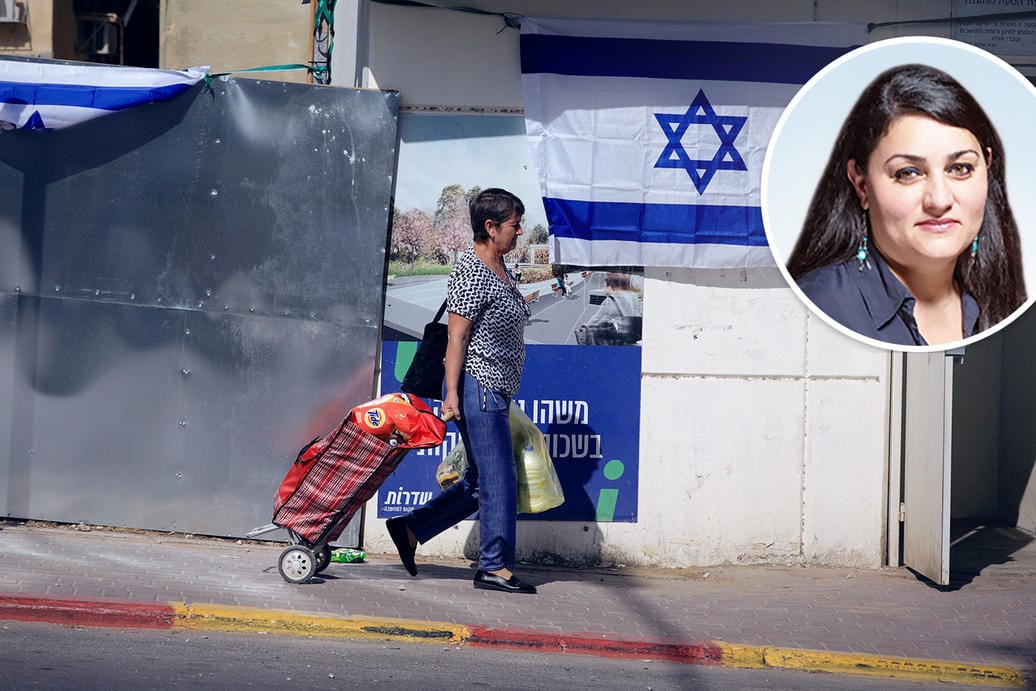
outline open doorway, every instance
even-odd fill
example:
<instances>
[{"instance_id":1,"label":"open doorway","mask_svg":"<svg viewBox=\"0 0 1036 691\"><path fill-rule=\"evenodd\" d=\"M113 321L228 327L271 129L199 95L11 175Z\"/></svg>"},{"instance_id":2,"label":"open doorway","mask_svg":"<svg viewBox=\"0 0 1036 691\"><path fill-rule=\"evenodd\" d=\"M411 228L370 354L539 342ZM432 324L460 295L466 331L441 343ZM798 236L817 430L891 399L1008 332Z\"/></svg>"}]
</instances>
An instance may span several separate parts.
<instances>
[{"instance_id":1,"label":"open doorway","mask_svg":"<svg viewBox=\"0 0 1036 691\"><path fill-rule=\"evenodd\" d=\"M1036 335L1036 312L1029 311L1004 329L959 353L897 353L891 359L891 375L888 560L891 566L905 566L936 586L952 588L966 584L995 564L999 572L1019 569L1036 577L1036 370L1030 354Z\"/></svg>"},{"instance_id":2,"label":"open doorway","mask_svg":"<svg viewBox=\"0 0 1036 691\"><path fill-rule=\"evenodd\" d=\"M962 361L954 365L953 382L951 477L951 547L950 556L951 586L968 582L990 565L1014 561L1022 550L1029 551L1036 532L1036 423L1036 367L1031 356L1036 330L1036 313L1031 310L1002 331L968 348Z\"/></svg>"},{"instance_id":3,"label":"open doorway","mask_svg":"<svg viewBox=\"0 0 1036 691\"><path fill-rule=\"evenodd\" d=\"M1029 356L1036 333L1036 313L1031 311L1006 328L956 355L913 353L893 357L893 418L890 422L890 517L899 514L899 521L890 521L890 565L905 565L938 586L954 588L966 584L990 566L1022 561L1036 574L1036 475L1034 471L1036 456L1036 369Z\"/></svg>"}]
</instances>

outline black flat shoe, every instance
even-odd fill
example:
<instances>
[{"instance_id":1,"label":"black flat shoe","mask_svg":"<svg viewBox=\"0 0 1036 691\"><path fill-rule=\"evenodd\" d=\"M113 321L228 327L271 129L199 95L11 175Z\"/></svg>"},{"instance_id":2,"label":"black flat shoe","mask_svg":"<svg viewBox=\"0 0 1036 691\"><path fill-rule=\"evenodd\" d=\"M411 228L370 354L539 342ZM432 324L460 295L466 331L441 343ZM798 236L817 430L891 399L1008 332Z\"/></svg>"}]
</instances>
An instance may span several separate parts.
<instances>
[{"instance_id":1,"label":"black flat shoe","mask_svg":"<svg viewBox=\"0 0 1036 691\"><path fill-rule=\"evenodd\" d=\"M520 580L517 576L513 575L507 580L500 576L479 569L474 576L473 582L475 589L483 589L514 593L523 593L532 594L536 593L536 587Z\"/></svg>"},{"instance_id":2,"label":"black flat shoe","mask_svg":"<svg viewBox=\"0 0 1036 691\"><path fill-rule=\"evenodd\" d=\"M386 520L386 526L389 534L396 548L402 563L408 573L412 576L417 576L417 569L415 561L416 548L411 546L406 523L403 515Z\"/></svg>"}]
</instances>

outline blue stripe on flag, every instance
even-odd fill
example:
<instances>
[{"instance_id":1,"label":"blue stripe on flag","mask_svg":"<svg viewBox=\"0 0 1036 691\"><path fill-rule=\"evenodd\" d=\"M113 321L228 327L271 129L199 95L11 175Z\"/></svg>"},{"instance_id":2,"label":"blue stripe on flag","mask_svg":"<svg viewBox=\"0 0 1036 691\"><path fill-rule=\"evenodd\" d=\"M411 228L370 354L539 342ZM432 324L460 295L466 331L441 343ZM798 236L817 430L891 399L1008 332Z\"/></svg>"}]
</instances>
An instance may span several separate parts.
<instances>
[{"instance_id":1,"label":"blue stripe on flag","mask_svg":"<svg viewBox=\"0 0 1036 691\"><path fill-rule=\"evenodd\" d=\"M544 205L552 235L585 240L616 240L645 243L706 244L762 247L767 245L761 210L758 206L650 204L615 202L591 202L551 198L543 198Z\"/></svg>"},{"instance_id":2,"label":"blue stripe on flag","mask_svg":"<svg viewBox=\"0 0 1036 691\"><path fill-rule=\"evenodd\" d=\"M780 44L581 37L535 34L522 34L520 38L521 70L523 74L546 73L586 76L633 77L671 79L691 79L804 84L822 67L856 46L836 47Z\"/></svg>"},{"instance_id":3,"label":"blue stripe on flag","mask_svg":"<svg viewBox=\"0 0 1036 691\"><path fill-rule=\"evenodd\" d=\"M27 104L41 106L71 106L115 111L154 101L169 100L190 88L190 84L173 84L164 86L142 87L105 87L94 85L48 84L9 82L0 82L0 102L15 104Z\"/></svg>"}]
</instances>

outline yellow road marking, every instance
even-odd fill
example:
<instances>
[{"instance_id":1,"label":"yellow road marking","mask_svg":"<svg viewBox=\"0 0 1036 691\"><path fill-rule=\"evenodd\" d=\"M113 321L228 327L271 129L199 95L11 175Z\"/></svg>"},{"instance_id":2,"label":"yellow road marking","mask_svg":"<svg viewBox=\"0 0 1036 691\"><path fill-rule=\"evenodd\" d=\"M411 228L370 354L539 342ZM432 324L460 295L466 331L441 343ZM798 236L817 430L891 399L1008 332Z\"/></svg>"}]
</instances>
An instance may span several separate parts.
<instances>
[{"instance_id":1,"label":"yellow road marking","mask_svg":"<svg viewBox=\"0 0 1036 691\"><path fill-rule=\"evenodd\" d=\"M1018 671L1005 666L988 665L963 662L809 650L763 646L746 646L718 643L724 653L724 665L751 668L765 667L878 676L886 676L1006 686L1024 686L1024 681Z\"/></svg>"},{"instance_id":2,"label":"yellow road marking","mask_svg":"<svg viewBox=\"0 0 1036 691\"><path fill-rule=\"evenodd\" d=\"M371 618L348 618L301 614L291 611L218 605L173 603L176 614L175 628L198 630L216 630L304 635L337 636L383 640L396 638L417 641L458 643L469 638L467 627L447 623Z\"/></svg>"}]
</instances>

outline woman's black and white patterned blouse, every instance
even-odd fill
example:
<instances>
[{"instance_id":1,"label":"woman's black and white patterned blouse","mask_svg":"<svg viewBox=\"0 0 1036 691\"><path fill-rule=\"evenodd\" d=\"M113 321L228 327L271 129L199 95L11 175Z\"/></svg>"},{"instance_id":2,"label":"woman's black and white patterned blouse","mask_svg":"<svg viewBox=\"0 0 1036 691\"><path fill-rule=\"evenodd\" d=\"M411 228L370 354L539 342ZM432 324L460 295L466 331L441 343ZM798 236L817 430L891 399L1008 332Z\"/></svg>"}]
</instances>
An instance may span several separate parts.
<instances>
[{"instance_id":1,"label":"woman's black and white patterned blouse","mask_svg":"<svg viewBox=\"0 0 1036 691\"><path fill-rule=\"evenodd\" d=\"M470 247L458 259L448 281L447 309L471 321L472 325L465 361L465 370L484 386L512 396L518 392L525 355L524 328L531 315L530 308L512 280L505 283L481 261Z\"/></svg>"}]
</instances>

